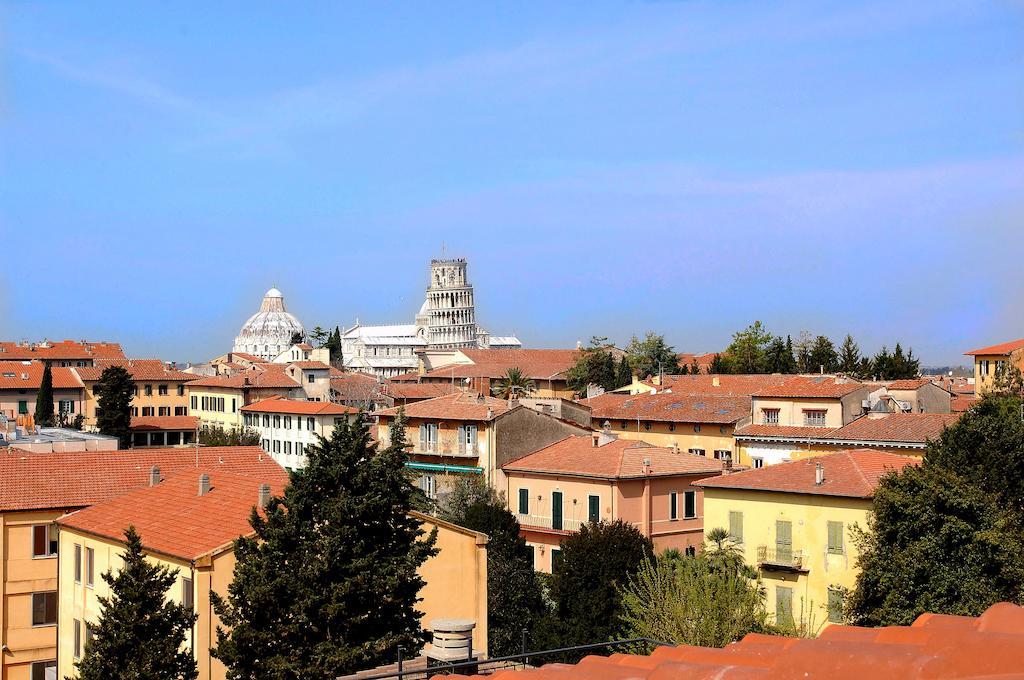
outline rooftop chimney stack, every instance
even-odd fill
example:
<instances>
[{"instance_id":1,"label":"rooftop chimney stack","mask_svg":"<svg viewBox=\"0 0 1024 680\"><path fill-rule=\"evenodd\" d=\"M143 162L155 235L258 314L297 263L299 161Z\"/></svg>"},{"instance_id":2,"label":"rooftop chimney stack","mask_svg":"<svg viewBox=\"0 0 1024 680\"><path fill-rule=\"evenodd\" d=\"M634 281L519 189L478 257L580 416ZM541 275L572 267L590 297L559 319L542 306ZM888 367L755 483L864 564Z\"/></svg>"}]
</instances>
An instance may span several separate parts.
<instances>
[{"instance_id":1,"label":"rooftop chimney stack","mask_svg":"<svg viewBox=\"0 0 1024 680\"><path fill-rule=\"evenodd\" d=\"M821 463L817 463L815 469L815 484L820 487L823 483L825 478L824 469Z\"/></svg>"},{"instance_id":2,"label":"rooftop chimney stack","mask_svg":"<svg viewBox=\"0 0 1024 680\"><path fill-rule=\"evenodd\" d=\"M202 473L199 478L199 483L198 496L204 496L210 492L210 479L208 474Z\"/></svg>"},{"instance_id":3,"label":"rooftop chimney stack","mask_svg":"<svg viewBox=\"0 0 1024 680\"><path fill-rule=\"evenodd\" d=\"M152 465L150 473L150 486L156 486L160 481L160 469L157 465Z\"/></svg>"},{"instance_id":4,"label":"rooftop chimney stack","mask_svg":"<svg viewBox=\"0 0 1024 680\"><path fill-rule=\"evenodd\" d=\"M260 508L265 508L270 503L271 493L270 485L266 483L262 483L259 487L258 494L258 504Z\"/></svg>"},{"instance_id":5,"label":"rooftop chimney stack","mask_svg":"<svg viewBox=\"0 0 1024 680\"><path fill-rule=\"evenodd\" d=\"M720 387L721 385L720 378L717 374L712 377L712 386L715 387Z\"/></svg>"}]
</instances>

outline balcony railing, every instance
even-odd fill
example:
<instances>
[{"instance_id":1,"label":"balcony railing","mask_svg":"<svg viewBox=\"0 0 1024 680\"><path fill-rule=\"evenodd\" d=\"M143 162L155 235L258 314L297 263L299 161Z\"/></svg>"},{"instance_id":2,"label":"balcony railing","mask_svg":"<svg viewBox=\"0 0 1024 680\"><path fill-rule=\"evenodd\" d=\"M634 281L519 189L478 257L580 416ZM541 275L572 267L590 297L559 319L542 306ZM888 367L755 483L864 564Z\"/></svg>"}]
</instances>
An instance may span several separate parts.
<instances>
[{"instance_id":1,"label":"balcony railing","mask_svg":"<svg viewBox=\"0 0 1024 680\"><path fill-rule=\"evenodd\" d=\"M558 523L554 522L552 517L548 516L528 514L521 514L517 513L516 517L520 525L550 529L562 530L571 532L579 530L585 522L581 520L563 517L561 519L560 525L556 526Z\"/></svg>"},{"instance_id":2,"label":"balcony railing","mask_svg":"<svg viewBox=\"0 0 1024 680\"><path fill-rule=\"evenodd\" d=\"M413 453L444 455L444 456L477 457L481 454L478 446L463 443L419 441L414 445Z\"/></svg>"},{"instance_id":3,"label":"balcony railing","mask_svg":"<svg viewBox=\"0 0 1024 680\"><path fill-rule=\"evenodd\" d=\"M769 569L799 571L805 571L804 564L804 557L801 551L789 549L781 549L777 547L759 546L757 550L757 560L760 567Z\"/></svg>"}]
</instances>

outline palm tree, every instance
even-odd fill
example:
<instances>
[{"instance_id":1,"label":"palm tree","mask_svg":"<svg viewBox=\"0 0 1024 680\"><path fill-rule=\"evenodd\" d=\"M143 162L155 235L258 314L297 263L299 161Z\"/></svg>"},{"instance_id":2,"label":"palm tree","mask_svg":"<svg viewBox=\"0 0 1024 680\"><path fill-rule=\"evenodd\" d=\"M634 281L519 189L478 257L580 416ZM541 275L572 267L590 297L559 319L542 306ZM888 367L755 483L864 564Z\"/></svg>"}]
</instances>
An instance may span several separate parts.
<instances>
[{"instance_id":1,"label":"palm tree","mask_svg":"<svg viewBox=\"0 0 1024 680\"><path fill-rule=\"evenodd\" d=\"M493 392L496 397L507 399L511 399L518 395L528 395L537 389L533 381L526 377L518 367L513 367L508 369L504 377L498 380L493 388Z\"/></svg>"}]
</instances>

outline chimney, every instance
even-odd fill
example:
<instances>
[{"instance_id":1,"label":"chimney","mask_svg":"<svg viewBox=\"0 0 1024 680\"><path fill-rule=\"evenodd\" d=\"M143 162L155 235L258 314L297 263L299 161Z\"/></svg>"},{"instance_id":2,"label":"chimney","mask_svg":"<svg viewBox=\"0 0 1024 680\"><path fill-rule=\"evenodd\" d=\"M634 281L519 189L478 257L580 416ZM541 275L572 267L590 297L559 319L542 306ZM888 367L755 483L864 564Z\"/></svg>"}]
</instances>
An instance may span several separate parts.
<instances>
[{"instance_id":1,"label":"chimney","mask_svg":"<svg viewBox=\"0 0 1024 680\"><path fill-rule=\"evenodd\" d=\"M493 408L489 407L488 408L486 414L486 416L487 420L491 420L494 416Z\"/></svg>"},{"instance_id":2,"label":"chimney","mask_svg":"<svg viewBox=\"0 0 1024 680\"><path fill-rule=\"evenodd\" d=\"M208 474L202 473L199 478L199 486L198 495L203 496L209 493L210 489L210 479Z\"/></svg>"},{"instance_id":3,"label":"chimney","mask_svg":"<svg viewBox=\"0 0 1024 680\"><path fill-rule=\"evenodd\" d=\"M680 453L680 449L678 443L679 442L673 441L672 444L672 450L674 454L678 454Z\"/></svg>"},{"instance_id":4,"label":"chimney","mask_svg":"<svg viewBox=\"0 0 1024 680\"><path fill-rule=\"evenodd\" d=\"M592 435L592 445L595 449L600 446L600 442L601 434L600 432L593 432Z\"/></svg>"},{"instance_id":5,"label":"chimney","mask_svg":"<svg viewBox=\"0 0 1024 680\"><path fill-rule=\"evenodd\" d=\"M259 487L258 492L258 506L261 508L265 508L269 503L271 496L271 492L270 485L266 483L262 483Z\"/></svg>"},{"instance_id":6,"label":"chimney","mask_svg":"<svg viewBox=\"0 0 1024 680\"><path fill-rule=\"evenodd\" d=\"M815 469L815 484L820 487L823 484L825 477L823 465L821 463L817 463Z\"/></svg>"},{"instance_id":7,"label":"chimney","mask_svg":"<svg viewBox=\"0 0 1024 680\"><path fill-rule=\"evenodd\" d=\"M651 470L651 460L648 456L643 459L643 470L645 475L649 475Z\"/></svg>"},{"instance_id":8,"label":"chimney","mask_svg":"<svg viewBox=\"0 0 1024 680\"><path fill-rule=\"evenodd\" d=\"M714 375L712 378L712 386L715 387L721 387L720 378L718 375Z\"/></svg>"},{"instance_id":9,"label":"chimney","mask_svg":"<svg viewBox=\"0 0 1024 680\"><path fill-rule=\"evenodd\" d=\"M733 468L732 453L728 451L724 453L722 458L723 472L727 474L732 471Z\"/></svg>"},{"instance_id":10,"label":"chimney","mask_svg":"<svg viewBox=\"0 0 1024 680\"><path fill-rule=\"evenodd\" d=\"M158 466L152 465L150 473L150 486L156 486L160 481L160 470Z\"/></svg>"}]
</instances>

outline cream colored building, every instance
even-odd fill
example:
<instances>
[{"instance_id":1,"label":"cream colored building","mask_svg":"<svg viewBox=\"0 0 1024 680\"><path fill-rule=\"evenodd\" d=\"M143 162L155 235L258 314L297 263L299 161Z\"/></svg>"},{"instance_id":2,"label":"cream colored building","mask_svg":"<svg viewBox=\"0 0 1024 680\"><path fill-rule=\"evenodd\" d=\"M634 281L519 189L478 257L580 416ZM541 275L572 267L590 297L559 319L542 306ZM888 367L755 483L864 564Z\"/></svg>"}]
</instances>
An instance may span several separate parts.
<instances>
[{"instance_id":1,"label":"cream colored building","mask_svg":"<svg viewBox=\"0 0 1024 680\"><path fill-rule=\"evenodd\" d=\"M991 389L999 372L1011 366L1015 367L1019 370L1024 371L1024 338L974 350L965 354L974 358L975 393L980 396Z\"/></svg>"},{"instance_id":2,"label":"cream colored building","mask_svg":"<svg viewBox=\"0 0 1024 680\"><path fill-rule=\"evenodd\" d=\"M346 419L352 422L360 412L354 408L328 402L315 402L287 399L273 398L259 401L242 407L243 426L258 433L260 437L261 447L281 465L289 470L302 469L306 464L306 450L309 446L319 444L319 437L329 438L336 424Z\"/></svg>"},{"instance_id":3,"label":"cream colored building","mask_svg":"<svg viewBox=\"0 0 1024 680\"><path fill-rule=\"evenodd\" d=\"M127 370L135 383L130 414L134 417L154 417L189 416L186 382L196 379L194 375L169 368L162 360L96 359L93 367L73 368L84 385L85 402L83 411L85 428L92 429L96 427L96 411L98 404L96 390L104 369L117 365Z\"/></svg>"},{"instance_id":4,"label":"cream colored building","mask_svg":"<svg viewBox=\"0 0 1024 680\"><path fill-rule=\"evenodd\" d=\"M286 374L286 366L278 364L260 364L252 368L229 375L203 377L187 384L191 414L199 418L201 427L221 427L227 429L239 428L243 426L241 407L254 402L276 397L291 399L305 398L302 386L298 381Z\"/></svg>"},{"instance_id":5,"label":"cream colored building","mask_svg":"<svg viewBox=\"0 0 1024 680\"><path fill-rule=\"evenodd\" d=\"M855 525L865 528L879 478L889 470L897 470L916 462L913 458L870 450L853 450L745 471L695 482L704 489L704 533L720 527L729 531L739 546L746 562L757 568L765 590L767 608L777 624L792 624L813 635L826 625L842 622L843 593L855 585L857 553L850 529Z\"/></svg>"}]
</instances>

